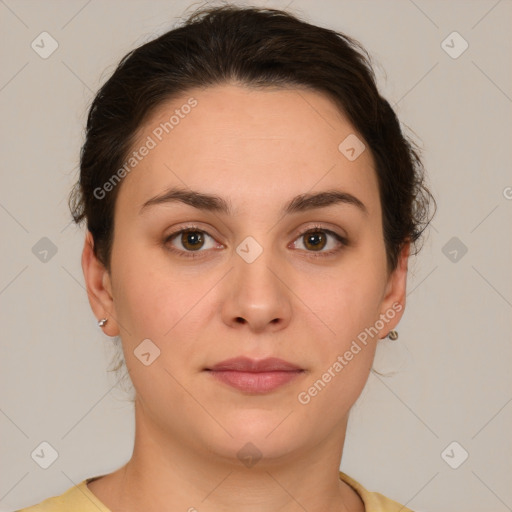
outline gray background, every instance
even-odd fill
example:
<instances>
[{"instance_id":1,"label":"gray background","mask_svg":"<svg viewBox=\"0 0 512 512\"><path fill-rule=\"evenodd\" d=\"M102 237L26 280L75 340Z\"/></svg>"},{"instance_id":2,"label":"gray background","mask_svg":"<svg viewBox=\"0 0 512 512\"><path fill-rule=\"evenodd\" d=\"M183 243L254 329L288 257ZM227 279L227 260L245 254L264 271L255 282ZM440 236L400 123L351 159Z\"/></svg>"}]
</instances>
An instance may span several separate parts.
<instances>
[{"instance_id":1,"label":"gray background","mask_svg":"<svg viewBox=\"0 0 512 512\"><path fill-rule=\"evenodd\" d=\"M439 209L421 254L410 262L406 313L398 327L399 341L380 342L374 369L392 374L386 378L373 374L352 412L341 469L367 486L420 511L512 511L512 406L510 326L512 301L510 221L512 213L511 136L512 97L510 0L452 1L288 1L253 1L253 5L288 8L314 23L340 30L360 40L375 59L381 91L392 101L403 123L412 128L424 147L424 160ZM125 463L131 455L134 431L132 406L107 370L112 354L111 340L102 334L88 305L80 263L84 232L71 225L66 200L76 175L87 105L124 53L176 24L191 1L30 1L0 0L2 66L0 70L1 160L0 222L2 229L0 300L2 316L0 429L1 433L0 509L5 512L59 493L85 478L113 471ZM30 456L43 440L53 445L59 458L45 471ZM56 51L44 60L30 45L45 30L59 43ZM46 237L57 247L56 255L40 253L41 238ZM455 59L464 41L452 37L441 43L455 30L470 46ZM440 455L453 440L460 444L453 451ZM449 466L460 463L464 449L470 456L456 470Z\"/></svg>"}]
</instances>

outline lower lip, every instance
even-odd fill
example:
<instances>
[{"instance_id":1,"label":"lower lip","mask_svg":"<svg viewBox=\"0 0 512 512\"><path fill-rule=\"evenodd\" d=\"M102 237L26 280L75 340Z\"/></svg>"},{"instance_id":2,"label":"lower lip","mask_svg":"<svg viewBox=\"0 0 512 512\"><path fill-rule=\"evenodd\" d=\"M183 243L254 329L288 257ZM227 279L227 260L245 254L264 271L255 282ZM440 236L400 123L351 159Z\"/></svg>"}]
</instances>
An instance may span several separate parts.
<instances>
[{"instance_id":1,"label":"lower lip","mask_svg":"<svg viewBox=\"0 0 512 512\"><path fill-rule=\"evenodd\" d=\"M209 373L215 378L233 387L245 392L256 393L263 393L270 392L289 382L305 372L301 370L293 371L250 372L232 371L223 370L219 371L210 370Z\"/></svg>"}]
</instances>

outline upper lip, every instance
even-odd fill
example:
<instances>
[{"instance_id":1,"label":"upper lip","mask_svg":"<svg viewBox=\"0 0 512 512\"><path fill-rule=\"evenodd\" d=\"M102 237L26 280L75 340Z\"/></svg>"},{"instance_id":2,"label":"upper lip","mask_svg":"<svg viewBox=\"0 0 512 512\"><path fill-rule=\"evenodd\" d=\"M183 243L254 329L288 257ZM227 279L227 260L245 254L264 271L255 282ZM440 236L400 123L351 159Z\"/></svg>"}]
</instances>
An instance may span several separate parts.
<instances>
[{"instance_id":1,"label":"upper lip","mask_svg":"<svg viewBox=\"0 0 512 512\"><path fill-rule=\"evenodd\" d=\"M278 358L267 358L260 360L256 360L245 357L237 357L223 361L211 367L206 368L206 370L219 371L234 371L260 373L261 372L284 371L298 371L303 369L298 366Z\"/></svg>"}]
</instances>

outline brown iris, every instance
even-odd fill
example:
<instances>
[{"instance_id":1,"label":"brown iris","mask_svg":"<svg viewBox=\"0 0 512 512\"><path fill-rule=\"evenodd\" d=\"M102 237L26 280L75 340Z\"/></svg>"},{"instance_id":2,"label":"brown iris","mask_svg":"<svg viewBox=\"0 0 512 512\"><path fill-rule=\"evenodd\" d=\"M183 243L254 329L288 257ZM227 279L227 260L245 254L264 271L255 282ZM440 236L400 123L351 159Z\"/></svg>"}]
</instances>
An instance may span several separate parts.
<instances>
[{"instance_id":1,"label":"brown iris","mask_svg":"<svg viewBox=\"0 0 512 512\"><path fill-rule=\"evenodd\" d=\"M303 235L306 241L304 245L308 248L308 244L311 244L314 250L320 249L320 250L324 248L326 244L326 236L324 232L318 231L312 231L314 232L309 232Z\"/></svg>"},{"instance_id":2,"label":"brown iris","mask_svg":"<svg viewBox=\"0 0 512 512\"><path fill-rule=\"evenodd\" d=\"M201 248L204 243L204 238L203 234L199 231L195 231L189 230L191 231L183 231L181 235L181 242L186 249L191 250L196 250Z\"/></svg>"}]
</instances>

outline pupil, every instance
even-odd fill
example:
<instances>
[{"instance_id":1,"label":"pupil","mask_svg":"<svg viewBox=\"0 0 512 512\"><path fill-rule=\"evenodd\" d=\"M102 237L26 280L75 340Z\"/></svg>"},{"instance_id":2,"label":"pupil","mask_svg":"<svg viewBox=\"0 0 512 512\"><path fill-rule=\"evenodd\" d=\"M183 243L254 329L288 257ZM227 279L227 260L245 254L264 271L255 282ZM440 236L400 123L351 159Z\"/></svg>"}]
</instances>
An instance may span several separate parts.
<instances>
[{"instance_id":1,"label":"pupil","mask_svg":"<svg viewBox=\"0 0 512 512\"><path fill-rule=\"evenodd\" d=\"M200 233L196 232L187 232L189 233L185 233L185 243L193 246L201 243L201 241L202 237Z\"/></svg>"},{"instance_id":2,"label":"pupil","mask_svg":"<svg viewBox=\"0 0 512 512\"><path fill-rule=\"evenodd\" d=\"M310 244L315 247L322 245L322 239L321 241L322 235L321 233L313 233L308 236L308 244ZM316 242L315 240L316 238Z\"/></svg>"}]
</instances>

